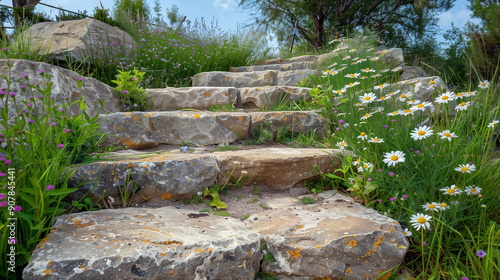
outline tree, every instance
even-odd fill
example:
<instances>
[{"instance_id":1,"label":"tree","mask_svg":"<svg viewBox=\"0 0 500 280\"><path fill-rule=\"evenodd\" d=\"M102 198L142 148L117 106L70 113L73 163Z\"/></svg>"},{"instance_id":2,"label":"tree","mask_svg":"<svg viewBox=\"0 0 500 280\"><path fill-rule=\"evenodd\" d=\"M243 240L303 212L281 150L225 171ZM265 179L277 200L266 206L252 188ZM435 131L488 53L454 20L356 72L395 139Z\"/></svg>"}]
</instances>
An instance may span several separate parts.
<instances>
[{"instance_id":1,"label":"tree","mask_svg":"<svg viewBox=\"0 0 500 280\"><path fill-rule=\"evenodd\" d=\"M327 39L332 36L349 33L359 29L376 31L383 34L388 34L397 29L401 35L411 34L424 34L433 15L439 11L444 11L450 8L455 0L328 0L240 0L240 7L256 11L253 15L254 19L257 24L273 31L277 36L279 41L285 41L290 29L295 26L304 40L315 49L319 49L323 47Z\"/></svg>"},{"instance_id":2,"label":"tree","mask_svg":"<svg viewBox=\"0 0 500 280\"><path fill-rule=\"evenodd\" d=\"M117 21L133 21L139 23L145 22L149 20L150 14L149 6L147 4L144 0L115 0L114 16Z\"/></svg>"}]
</instances>

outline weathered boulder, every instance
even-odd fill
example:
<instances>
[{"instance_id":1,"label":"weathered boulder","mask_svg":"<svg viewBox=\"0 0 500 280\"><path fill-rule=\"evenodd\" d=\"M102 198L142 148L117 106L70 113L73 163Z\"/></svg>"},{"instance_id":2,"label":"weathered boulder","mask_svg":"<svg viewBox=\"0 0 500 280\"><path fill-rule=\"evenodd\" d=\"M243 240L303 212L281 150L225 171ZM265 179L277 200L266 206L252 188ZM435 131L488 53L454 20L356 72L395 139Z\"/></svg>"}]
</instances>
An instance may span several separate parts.
<instances>
[{"instance_id":1,"label":"weathered boulder","mask_svg":"<svg viewBox=\"0 0 500 280\"><path fill-rule=\"evenodd\" d=\"M176 88L168 87L170 88L158 89L147 89L145 93L149 96L147 103L150 110L157 111L170 111L182 109L206 109L212 106L217 105L223 106L229 103L234 104L237 102L238 92L236 88L232 87L196 87Z\"/></svg>"},{"instance_id":2,"label":"weathered boulder","mask_svg":"<svg viewBox=\"0 0 500 280\"><path fill-rule=\"evenodd\" d=\"M420 67L416 66L404 66L403 69L403 71L400 76L400 80L402 81L416 78L423 77L428 77L428 76L424 70Z\"/></svg>"},{"instance_id":3,"label":"weathered boulder","mask_svg":"<svg viewBox=\"0 0 500 280\"><path fill-rule=\"evenodd\" d=\"M321 198L316 198L316 203L306 205L301 203L298 199L292 200L285 198L267 203L272 209L250 216L245 222L249 228L259 232L266 247L264 254L271 254L275 262L263 262L262 270L281 279L306 280L313 279L341 279L350 280L375 279L383 272L400 264L403 260L409 244L402 232L399 223L385 216L379 214L374 210L366 208L341 195L332 193L324 193Z\"/></svg>"},{"instance_id":4,"label":"weathered boulder","mask_svg":"<svg viewBox=\"0 0 500 280\"><path fill-rule=\"evenodd\" d=\"M241 102L243 107L249 109L259 108L272 107L281 102L292 101L296 101L302 98L309 101L311 97L309 93L310 88L299 87L283 86L269 86L267 87L259 87L239 88L239 93L241 97Z\"/></svg>"},{"instance_id":5,"label":"weathered boulder","mask_svg":"<svg viewBox=\"0 0 500 280\"><path fill-rule=\"evenodd\" d=\"M171 207L162 208L131 208L104 210L60 216L55 221L54 226L49 236L38 245L33 254L30 262L23 272L23 279L148 279L165 279L174 280L197 279L244 279L253 280L259 270L261 255L259 235L245 227L241 221L213 215L204 216L190 211Z\"/></svg>"},{"instance_id":6,"label":"weathered boulder","mask_svg":"<svg viewBox=\"0 0 500 280\"><path fill-rule=\"evenodd\" d=\"M422 102L426 101L430 102L434 100L433 96L433 92L447 90L447 86L441 78L437 76L432 76L430 77L422 77L406 80L401 81L395 84L394 85L396 89L400 89L402 93L411 92L414 94L413 99L418 100Z\"/></svg>"},{"instance_id":7,"label":"weathered boulder","mask_svg":"<svg viewBox=\"0 0 500 280\"><path fill-rule=\"evenodd\" d=\"M24 32L22 37L25 41L30 42L30 47L35 51L42 55L49 55L58 60L65 61L68 56L75 60L89 62L88 58L89 56L94 60L109 60L107 53L114 52L119 52L130 53L137 49L137 44L131 36L117 27L113 27L98 20L90 18L86 19L55 22L44 22L33 25Z\"/></svg>"},{"instance_id":8,"label":"weathered boulder","mask_svg":"<svg viewBox=\"0 0 500 280\"><path fill-rule=\"evenodd\" d=\"M275 137L280 129L286 129L290 132L295 133L299 133L316 132L317 136L322 136L328 131L328 127L323 117L318 113L307 111L277 111L273 112L254 112L250 113L251 119L250 134L253 135L264 129L271 129Z\"/></svg>"},{"instance_id":9,"label":"weathered boulder","mask_svg":"<svg viewBox=\"0 0 500 280\"><path fill-rule=\"evenodd\" d=\"M142 154L135 154L129 151L117 152L111 155L117 160L104 160L74 167L75 172L69 182L73 186L78 187L78 191L71 194L74 199L78 200L89 194L96 200L102 196L110 205L117 206L130 205L144 201L158 201L166 197L174 199L189 198L194 194L214 185L219 172L219 168L216 158L211 154L199 155L184 154L178 151L168 151L158 154L146 156ZM124 198L125 193L129 193L129 197Z\"/></svg>"},{"instance_id":10,"label":"weathered boulder","mask_svg":"<svg viewBox=\"0 0 500 280\"><path fill-rule=\"evenodd\" d=\"M196 74L193 78L192 83L193 87L234 87L238 88L245 87L256 87L269 86L276 85L277 81L277 75L278 71L265 71L243 72L231 72L214 71L210 72L204 72Z\"/></svg>"},{"instance_id":11,"label":"weathered boulder","mask_svg":"<svg viewBox=\"0 0 500 280\"><path fill-rule=\"evenodd\" d=\"M322 173L332 172L341 166L341 159L335 154L335 150L309 149L277 148L264 148L258 149L222 152L214 152L213 154L217 159L221 170L217 180L222 184L230 182L231 177L245 185L256 185L282 189L286 189L316 178Z\"/></svg>"},{"instance_id":12,"label":"weathered boulder","mask_svg":"<svg viewBox=\"0 0 500 280\"><path fill-rule=\"evenodd\" d=\"M240 72L263 71L269 70L286 71L294 70L309 69L314 69L315 63L314 61L298 61L300 62L296 62L277 64L270 64L250 66L236 67L232 67L230 68L230 72Z\"/></svg>"},{"instance_id":13,"label":"weathered boulder","mask_svg":"<svg viewBox=\"0 0 500 280\"><path fill-rule=\"evenodd\" d=\"M404 64L404 59L403 52L401 48L393 48L389 49L386 49L381 51L382 56L383 54L383 59L384 63L385 63L392 67L402 67Z\"/></svg>"},{"instance_id":14,"label":"weathered boulder","mask_svg":"<svg viewBox=\"0 0 500 280\"><path fill-rule=\"evenodd\" d=\"M109 136L103 143L103 145L123 145L129 148L140 149L155 147L161 144L187 145L188 143L196 145L207 145L214 144L231 143L237 140L246 138L249 130L250 122L250 116L245 113L234 112L222 113L199 111L171 111L169 112L139 112L117 113L100 116L101 124L99 131Z\"/></svg>"},{"instance_id":15,"label":"weathered boulder","mask_svg":"<svg viewBox=\"0 0 500 280\"><path fill-rule=\"evenodd\" d=\"M113 93L113 88L95 79L82 76L72 71L56 66L50 64L19 59L13 60L0 60L0 75L10 77L10 89L5 79L0 79L0 88L16 93L17 104L21 110L26 107L22 102L40 94L36 89L32 92L27 88L28 83L32 85L39 84L41 88L45 88L47 82L52 83L51 96L54 97L57 104L70 104L83 97L87 105L89 114L94 115L98 113L115 112L120 112L120 101ZM78 105L76 104L68 109L68 113L72 116L81 112ZM98 101L103 101L106 103L100 112L100 106ZM49 81L43 77L42 73L50 75ZM0 106L3 106L4 99L0 99ZM82 88L78 87L78 82L82 82ZM10 110L11 115L15 113L14 110ZM10 68L7 63L12 65Z\"/></svg>"}]
</instances>

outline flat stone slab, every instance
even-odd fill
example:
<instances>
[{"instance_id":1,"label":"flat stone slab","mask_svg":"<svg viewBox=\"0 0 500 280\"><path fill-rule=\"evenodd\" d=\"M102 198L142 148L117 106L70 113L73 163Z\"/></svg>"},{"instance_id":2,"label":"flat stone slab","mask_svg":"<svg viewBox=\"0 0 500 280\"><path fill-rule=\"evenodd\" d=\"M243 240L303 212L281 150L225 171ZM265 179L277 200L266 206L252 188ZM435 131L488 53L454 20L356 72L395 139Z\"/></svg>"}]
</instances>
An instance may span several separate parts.
<instances>
[{"instance_id":1,"label":"flat stone slab","mask_svg":"<svg viewBox=\"0 0 500 280\"><path fill-rule=\"evenodd\" d=\"M151 153L134 153L130 151L119 151L109 155L116 160L106 160L78 166L74 168L75 172L69 182L73 186L78 187L78 191L71 194L73 198L79 200L89 193L96 202L101 197L106 200L109 205L116 206L131 205L145 201L154 201L169 198L175 199L190 198L194 194L214 185L220 172L219 166L215 156L208 154L199 155L182 153L178 149L165 151L151 155ZM128 199L124 202L122 198L125 191L130 194Z\"/></svg>"},{"instance_id":2,"label":"flat stone slab","mask_svg":"<svg viewBox=\"0 0 500 280\"><path fill-rule=\"evenodd\" d=\"M230 72L241 72L262 71L268 70L287 71L293 70L310 69L314 69L315 65L315 61L300 61L302 62L297 62L278 64L255 65L255 66L232 67L230 68Z\"/></svg>"},{"instance_id":3,"label":"flat stone slab","mask_svg":"<svg viewBox=\"0 0 500 280\"><path fill-rule=\"evenodd\" d=\"M280 64L285 64L297 62L315 62L318 58L318 56L314 55L305 55L301 56L284 59L279 59L281 58L275 59L257 61L255 64L258 65Z\"/></svg>"},{"instance_id":4,"label":"flat stone slab","mask_svg":"<svg viewBox=\"0 0 500 280\"><path fill-rule=\"evenodd\" d=\"M277 86L294 86L299 82L305 78L316 73L314 70L302 69L304 70L278 71L269 70L267 71L239 72L226 72L218 71L197 73L193 78L193 87L235 87L237 88L250 87Z\"/></svg>"},{"instance_id":5,"label":"flat stone slab","mask_svg":"<svg viewBox=\"0 0 500 280\"><path fill-rule=\"evenodd\" d=\"M264 261L262 269L280 279L306 280L313 279L341 279L350 280L375 279L383 272L400 264L404 258L409 244L402 232L399 223L370 209L364 207L341 195L332 192L323 193L321 197L312 197L317 203L304 205L297 199L280 198L267 203L272 209L252 215L245 222L249 228L259 232L266 245L266 253L274 256L275 262L271 263Z\"/></svg>"},{"instance_id":6,"label":"flat stone slab","mask_svg":"<svg viewBox=\"0 0 500 280\"><path fill-rule=\"evenodd\" d=\"M217 179L222 185L227 182L238 181L244 185L255 185L281 189L287 189L298 185L302 185L305 181L316 179L322 173L334 172L335 169L340 168L342 160L336 154L340 150L312 149L276 148L263 148L260 149L220 152L213 153L219 163L220 168L220 172Z\"/></svg>"},{"instance_id":7,"label":"flat stone slab","mask_svg":"<svg viewBox=\"0 0 500 280\"><path fill-rule=\"evenodd\" d=\"M289 129L289 132L296 133L303 133L315 131L318 136L322 136L328 129L326 122L320 114L309 111L276 111L274 112L254 112L250 113L251 117L251 121L250 134L253 135L264 127L265 130L269 123L271 124L271 128L275 136L281 128Z\"/></svg>"},{"instance_id":8,"label":"flat stone slab","mask_svg":"<svg viewBox=\"0 0 500 280\"><path fill-rule=\"evenodd\" d=\"M206 145L226 143L231 143L237 140L246 138L249 130L250 122L250 116L245 113L234 112L226 113L221 113L201 111L172 111L168 112L124 112L105 115L100 116L101 124L99 131L109 136L102 145L122 145L128 148L139 149L143 149L155 147L161 144L186 145L187 143L195 145Z\"/></svg>"},{"instance_id":9,"label":"flat stone slab","mask_svg":"<svg viewBox=\"0 0 500 280\"><path fill-rule=\"evenodd\" d=\"M238 89L241 99L242 106L247 109L264 108L270 108L275 105L281 102L296 101L300 99L310 100L311 98L310 93L309 95L310 88L301 87L283 86L268 86L264 87L258 87L242 88Z\"/></svg>"},{"instance_id":10,"label":"flat stone slab","mask_svg":"<svg viewBox=\"0 0 500 280\"><path fill-rule=\"evenodd\" d=\"M66 215L56 218L53 228L49 236L40 242L33 254L30 262L23 272L23 279L151 279L183 280L188 279L244 279L253 280L259 269L261 257L260 235L248 229L240 220L211 215L203 216L198 213L172 207L162 208L129 208L104 210Z\"/></svg>"},{"instance_id":11,"label":"flat stone slab","mask_svg":"<svg viewBox=\"0 0 500 280\"><path fill-rule=\"evenodd\" d=\"M236 88L232 87L193 87L177 88L169 87L162 89L147 89L146 93L149 97L147 101L148 108L153 111L172 111L182 109L206 109L212 106L217 105L223 106L229 103L234 104L237 102L238 92Z\"/></svg>"}]
</instances>

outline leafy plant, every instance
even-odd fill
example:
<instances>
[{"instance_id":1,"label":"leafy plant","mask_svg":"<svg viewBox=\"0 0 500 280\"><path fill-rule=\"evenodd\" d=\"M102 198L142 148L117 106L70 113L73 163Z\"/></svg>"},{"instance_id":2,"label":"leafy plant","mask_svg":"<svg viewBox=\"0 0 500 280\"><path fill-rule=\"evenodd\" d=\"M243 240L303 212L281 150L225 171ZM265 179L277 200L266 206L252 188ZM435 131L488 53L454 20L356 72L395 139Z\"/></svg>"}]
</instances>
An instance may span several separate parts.
<instances>
[{"instance_id":1,"label":"leafy plant","mask_svg":"<svg viewBox=\"0 0 500 280\"><path fill-rule=\"evenodd\" d=\"M147 107L146 101L148 97L145 93L145 89L141 86L144 78L145 72L142 72L136 69L132 71L118 71L117 79L110 81L117 85L114 91L118 92L121 102L122 106L125 111L145 111Z\"/></svg>"},{"instance_id":2,"label":"leafy plant","mask_svg":"<svg viewBox=\"0 0 500 280\"><path fill-rule=\"evenodd\" d=\"M312 198L308 197L304 197L300 199L301 203L308 205L306 204L312 204L316 203L316 200Z\"/></svg>"}]
</instances>

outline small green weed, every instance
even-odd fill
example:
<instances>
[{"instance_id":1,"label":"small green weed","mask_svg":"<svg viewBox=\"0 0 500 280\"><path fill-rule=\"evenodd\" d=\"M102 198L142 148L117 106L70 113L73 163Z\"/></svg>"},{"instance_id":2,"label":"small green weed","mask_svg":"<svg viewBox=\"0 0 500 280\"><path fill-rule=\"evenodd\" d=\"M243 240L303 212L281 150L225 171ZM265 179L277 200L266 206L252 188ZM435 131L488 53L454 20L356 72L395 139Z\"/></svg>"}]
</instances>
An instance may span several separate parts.
<instances>
[{"instance_id":1,"label":"small green weed","mask_svg":"<svg viewBox=\"0 0 500 280\"><path fill-rule=\"evenodd\" d=\"M312 204L316 203L316 200L310 197L304 197L299 200L304 204Z\"/></svg>"},{"instance_id":2,"label":"small green weed","mask_svg":"<svg viewBox=\"0 0 500 280\"><path fill-rule=\"evenodd\" d=\"M142 72L136 69L132 71L118 71L118 75L116 75L116 80L111 81L117 85L115 89L119 96L121 101L122 106L125 111L147 111L147 106L146 101L148 97L145 93L144 89L141 85L142 81L144 78L145 72Z\"/></svg>"}]
</instances>

